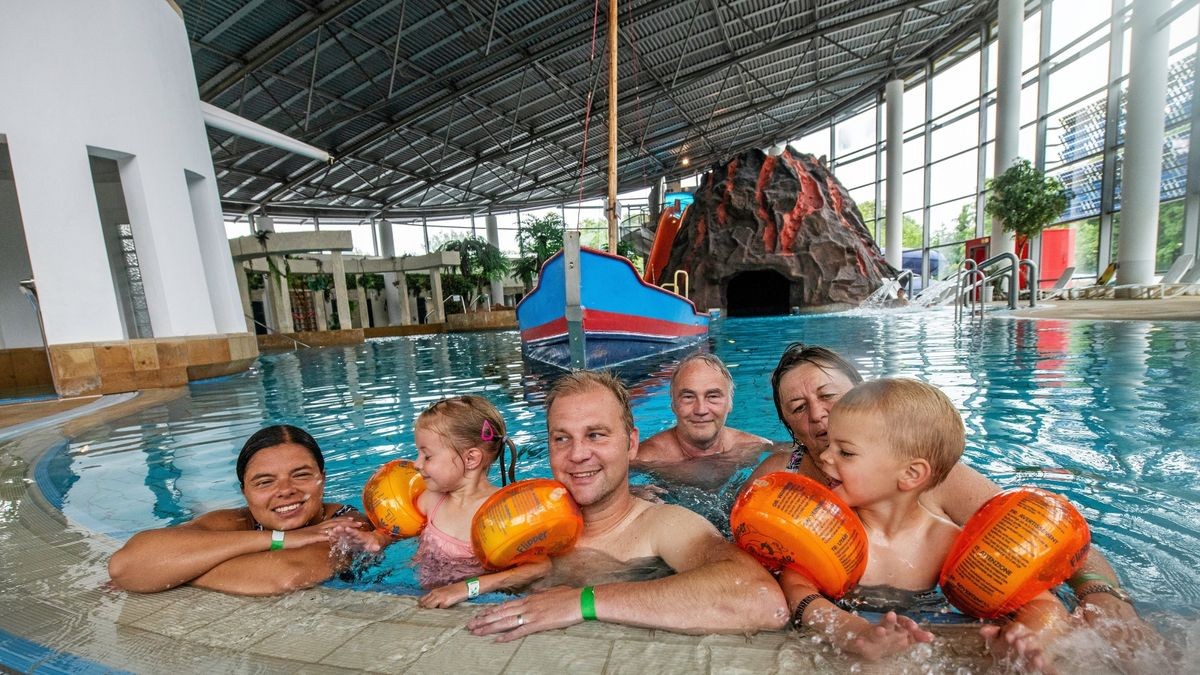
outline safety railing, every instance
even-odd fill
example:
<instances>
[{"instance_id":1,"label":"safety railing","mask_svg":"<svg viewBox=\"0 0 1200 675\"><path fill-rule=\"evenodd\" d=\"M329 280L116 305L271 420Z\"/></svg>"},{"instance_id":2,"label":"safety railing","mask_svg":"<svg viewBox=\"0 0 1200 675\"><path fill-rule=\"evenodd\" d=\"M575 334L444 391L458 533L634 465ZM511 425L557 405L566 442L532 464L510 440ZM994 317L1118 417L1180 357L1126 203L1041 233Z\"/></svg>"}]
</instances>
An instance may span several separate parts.
<instances>
[{"instance_id":1,"label":"safety railing","mask_svg":"<svg viewBox=\"0 0 1200 675\"><path fill-rule=\"evenodd\" d=\"M257 320L251 315L245 315L246 318L250 320L256 325L262 327L269 334L275 334L292 341L293 345L293 351L299 347L311 348L311 346L297 339L290 335L280 332L279 330Z\"/></svg>"},{"instance_id":2,"label":"safety railing","mask_svg":"<svg viewBox=\"0 0 1200 675\"><path fill-rule=\"evenodd\" d=\"M673 292L685 298L689 297L689 279L687 270L676 270L673 276L673 281L660 285L664 289ZM682 294L679 290L681 284L683 289Z\"/></svg>"},{"instance_id":3,"label":"safety railing","mask_svg":"<svg viewBox=\"0 0 1200 675\"><path fill-rule=\"evenodd\" d=\"M1014 253L1004 252L978 263L969 259L963 262L962 267L958 274L955 296L955 321L961 320L964 306L969 307L972 317L977 311L981 317L985 297L981 297L990 292L990 285L994 282L1007 283L1006 297L1009 310L1015 310L1018 305L1020 272L1024 271L1030 285L1029 307L1036 307L1038 269L1035 263L1028 259L1019 260Z\"/></svg>"}]
</instances>

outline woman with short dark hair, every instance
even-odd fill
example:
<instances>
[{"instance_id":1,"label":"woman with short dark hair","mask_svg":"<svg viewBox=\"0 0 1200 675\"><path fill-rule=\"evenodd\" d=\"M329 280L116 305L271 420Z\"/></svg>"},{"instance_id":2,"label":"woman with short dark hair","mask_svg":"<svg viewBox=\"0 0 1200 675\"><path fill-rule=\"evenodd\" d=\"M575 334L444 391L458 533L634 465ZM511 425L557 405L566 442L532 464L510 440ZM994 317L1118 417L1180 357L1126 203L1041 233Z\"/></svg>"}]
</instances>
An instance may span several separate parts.
<instances>
[{"instance_id":1,"label":"woman with short dark hair","mask_svg":"<svg viewBox=\"0 0 1200 675\"><path fill-rule=\"evenodd\" d=\"M246 441L237 459L236 474L247 505L241 508L216 510L181 525L139 532L111 557L108 568L115 586L134 592L157 592L185 584L240 595L272 595L307 588L327 580L348 565L349 557L332 553L329 533L336 526L371 527L351 506L324 503L324 459L316 440L304 430L289 425L276 425L259 430Z\"/></svg>"}]
</instances>

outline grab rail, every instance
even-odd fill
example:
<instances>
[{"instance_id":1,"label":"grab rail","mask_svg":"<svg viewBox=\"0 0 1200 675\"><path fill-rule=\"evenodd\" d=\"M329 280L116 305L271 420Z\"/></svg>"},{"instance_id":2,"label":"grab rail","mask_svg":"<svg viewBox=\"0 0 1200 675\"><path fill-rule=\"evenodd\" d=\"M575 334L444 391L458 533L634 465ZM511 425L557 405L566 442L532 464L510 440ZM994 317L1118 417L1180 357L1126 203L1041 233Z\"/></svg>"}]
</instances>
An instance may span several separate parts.
<instances>
[{"instance_id":1,"label":"grab rail","mask_svg":"<svg viewBox=\"0 0 1200 675\"><path fill-rule=\"evenodd\" d=\"M688 272L685 270L676 270L673 276L673 282L664 283L660 286L665 290L669 290L687 299L690 290ZM682 275L682 279L683 293L679 293L680 281Z\"/></svg>"},{"instance_id":2,"label":"grab rail","mask_svg":"<svg viewBox=\"0 0 1200 675\"><path fill-rule=\"evenodd\" d=\"M311 348L311 346L295 338L269 326L267 324L260 322L251 315L245 314L245 318L250 319L255 325L260 326L266 330L268 334L274 333L275 334L288 339L294 343L293 350L295 350L297 345L307 348Z\"/></svg>"}]
</instances>

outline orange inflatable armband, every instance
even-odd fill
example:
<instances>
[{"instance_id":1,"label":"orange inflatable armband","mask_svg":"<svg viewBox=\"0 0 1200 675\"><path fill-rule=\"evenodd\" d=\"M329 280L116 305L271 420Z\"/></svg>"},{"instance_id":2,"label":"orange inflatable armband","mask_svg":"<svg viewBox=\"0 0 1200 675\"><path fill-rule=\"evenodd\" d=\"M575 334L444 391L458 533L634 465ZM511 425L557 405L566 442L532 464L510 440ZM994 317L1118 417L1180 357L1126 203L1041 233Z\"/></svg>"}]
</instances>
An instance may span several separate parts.
<instances>
[{"instance_id":1,"label":"orange inflatable armband","mask_svg":"<svg viewBox=\"0 0 1200 675\"><path fill-rule=\"evenodd\" d=\"M477 558L489 569L498 570L569 551L582 533L583 523L581 512L563 485L557 481L549 479L529 479L512 483L496 492L483 503L474 516L472 524L472 545Z\"/></svg>"},{"instance_id":2,"label":"orange inflatable armband","mask_svg":"<svg viewBox=\"0 0 1200 675\"><path fill-rule=\"evenodd\" d=\"M393 538L404 538L418 535L426 524L426 517L417 507L417 499L425 490L424 480L412 462L407 460L393 460L383 465L369 478L364 487L362 496L364 512L377 529L390 533Z\"/></svg>"},{"instance_id":3,"label":"orange inflatable armband","mask_svg":"<svg viewBox=\"0 0 1200 675\"><path fill-rule=\"evenodd\" d=\"M868 545L865 529L851 509L829 489L809 478L789 472L775 472L759 478L738 498L731 512L731 525L735 543L751 554L769 569L776 570L785 567L800 573L813 582L823 595L837 599L857 584L866 568Z\"/></svg>"},{"instance_id":4,"label":"orange inflatable armband","mask_svg":"<svg viewBox=\"0 0 1200 675\"><path fill-rule=\"evenodd\" d=\"M942 567L939 583L949 602L966 614L979 618L994 618L1006 615L1018 609L1038 594L1063 582L1080 568L1090 545L1090 533L1086 521L1064 496L1035 488L1017 488L1001 492L990 499L967 522Z\"/></svg>"}]
</instances>

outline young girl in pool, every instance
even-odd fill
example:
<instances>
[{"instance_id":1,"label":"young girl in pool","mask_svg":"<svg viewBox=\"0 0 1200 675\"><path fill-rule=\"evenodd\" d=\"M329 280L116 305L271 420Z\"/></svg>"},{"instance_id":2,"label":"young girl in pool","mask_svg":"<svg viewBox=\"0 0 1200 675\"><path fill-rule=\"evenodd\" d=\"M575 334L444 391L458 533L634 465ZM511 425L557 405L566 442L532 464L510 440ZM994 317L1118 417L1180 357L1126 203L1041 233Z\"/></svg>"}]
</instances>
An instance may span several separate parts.
<instances>
[{"instance_id":1,"label":"young girl in pool","mask_svg":"<svg viewBox=\"0 0 1200 675\"><path fill-rule=\"evenodd\" d=\"M475 555L470 540L473 517L485 500L499 489L488 480L487 474L494 461L501 459L501 483L513 481L516 450L506 435L506 426L497 409L486 398L468 395L439 400L418 416L414 430L418 453L415 464L425 481L426 489L417 500L417 507L428 517L413 559L421 587L431 590L419 600L420 606L430 608L448 607L483 593L524 587L544 576L551 569L548 559L489 574ZM377 550L388 543L382 534L360 537L368 550ZM511 457L506 468L503 457L507 448Z\"/></svg>"}]
</instances>

